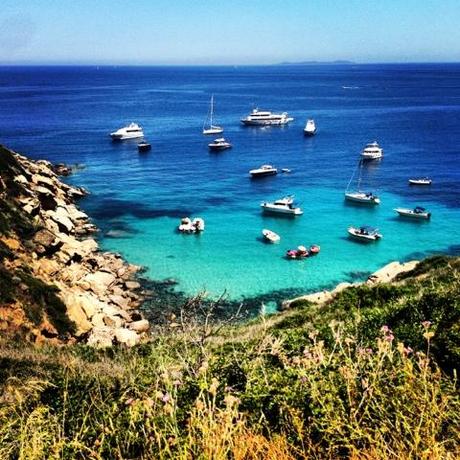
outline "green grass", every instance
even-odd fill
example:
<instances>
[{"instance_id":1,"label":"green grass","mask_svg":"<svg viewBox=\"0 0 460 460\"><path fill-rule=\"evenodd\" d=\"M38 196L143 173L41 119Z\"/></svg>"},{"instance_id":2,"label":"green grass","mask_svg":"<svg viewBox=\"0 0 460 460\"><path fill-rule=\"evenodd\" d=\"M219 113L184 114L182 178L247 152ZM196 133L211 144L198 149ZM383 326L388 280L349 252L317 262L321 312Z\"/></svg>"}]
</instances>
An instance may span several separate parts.
<instances>
[{"instance_id":1,"label":"green grass","mask_svg":"<svg viewBox=\"0 0 460 460\"><path fill-rule=\"evenodd\" d=\"M0 459L72 459L76 458L113 459L307 459L437 459L458 458L460 454L460 400L455 376L458 366L459 261L455 259L426 262L407 283L349 289L325 306L309 306L241 325L200 324L187 317L179 331L158 333L152 341L130 350L119 348L101 351L82 346L39 349L22 344L15 346L5 343L0 348Z\"/></svg>"}]
</instances>

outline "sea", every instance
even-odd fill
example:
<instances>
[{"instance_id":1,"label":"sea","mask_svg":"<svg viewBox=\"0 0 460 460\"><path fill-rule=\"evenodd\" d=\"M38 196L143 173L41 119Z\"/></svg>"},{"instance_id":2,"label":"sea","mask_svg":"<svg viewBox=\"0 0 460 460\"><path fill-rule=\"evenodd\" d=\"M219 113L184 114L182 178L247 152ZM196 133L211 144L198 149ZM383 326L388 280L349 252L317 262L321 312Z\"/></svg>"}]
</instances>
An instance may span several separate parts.
<instances>
[{"instance_id":1,"label":"sea","mask_svg":"<svg viewBox=\"0 0 460 460\"><path fill-rule=\"evenodd\" d=\"M210 299L222 296L239 303L262 297L269 309L275 310L283 298L328 288L341 281L360 281L391 260L407 261L441 253L460 254L460 64L354 64L346 65L311 65L175 67L62 66L0 67L0 143L31 157L75 165L75 173L65 180L88 189L92 193L79 203L100 229L97 237L103 249L120 253L129 261L145 267L144 277L159 283L167 279L172 290L187 297L205 293ZM384 150L384 159L363 166L361 187L380 195L381 205L372 207L347 204L343 194L352 177L351 188L356 187L357 169L361 148L376 140ZM295 120L285 127L244 127L239 120L255 108L289 113ZM218 153L211 153L206 145L214 138L201 135L212 95L215 103L215 122L224 127L224 135L234 148ZM291 219L262 214L259 203L275 199L292 193L305 214ZM138 154L137 141L112 142L109 133L131 122L139 122L153 148L149 153ZM375 244L364 244L348 239L347 227L369 225L379 228L384 238ZM176 232L181 217L203 217L207 226L201 235L186 235ZM431 221L418 221L397 217L394 207L426 207L432 214ZM320 255L302 260L289 260L284 257L288 249L319 244ZM256 180L250 178L248 171L266 163L292 171ZM265 244L260 231L266 227L282 236L278 244ZM434 182L428 187L408 186L409 177L429 176ZM318 130L314 137L304 137L303 130L307 117L315 120Z\"/></svg>"}]
</instances>

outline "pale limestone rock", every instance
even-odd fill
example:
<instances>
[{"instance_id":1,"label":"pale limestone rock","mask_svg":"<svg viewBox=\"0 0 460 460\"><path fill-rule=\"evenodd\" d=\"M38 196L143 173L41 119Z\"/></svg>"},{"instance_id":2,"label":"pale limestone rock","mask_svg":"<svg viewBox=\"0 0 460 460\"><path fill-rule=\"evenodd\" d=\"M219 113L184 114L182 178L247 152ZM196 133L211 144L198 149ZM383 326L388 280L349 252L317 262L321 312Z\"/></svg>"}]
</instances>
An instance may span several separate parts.
<instances>
[{"instance_id":1,"label":"pale limestone rock","mask_svg":"<svg viewBox=\"0 0 460 460\"><path fill-rule=\"evenodd\" d=\"M120 328L124 325L124 321L118 316L110 316L106 315L103 317L103 321L105 325L114 329Z\"/></svg>"},{"instance_id":2,"label":"pale limestone rock","mask_svg":"<svg viewBox=\"0 0 460 460\"><path fill-rule=\"evenodd\" d=\"M139 333L147 332L148 331L150 326L148 320L144 319L140 320L131 322L128 326L130 329L135 331Z\"/></svg>"},{"instance_id":3,"label":"pale limestone rock","mask_svg":"<svg viewBox=\"0 0 460 460\"><path fill-rule=\"evenodd\" d=\"M118 328L114 330L114 333L115 337L118 342L126 345L129 347L136 345L140 342L140 337L135 331L125 328Z\"/></svg>"},{"instance_id":4,"label":"pale limestone rock","mask_svg":"<svg viewBox=\"0 0 460 460\"><path fill-rule=\"evenodd\" d=\"M117 305L122 308L125 309L127 308L129 304L129 300L126 298L120 295L114 295L109 295L109 297L110 301L116 305Z\"/></svg>"},{"instance_id":5,"label":"pale limestone rock","mask_svg":"<svg viewBox=\"0 0 460 460\"><path fill-rule=\"evenodd\" d=\"M14 177L14 181L23 185L27 185L29 182L24 175L18 175Z\"/></svg>"},{"instance_id":6,"label":"pale limestone rock","mask_svg":"<svg viewBox=\"0 0 460 460\"><path fill-rule=\"evenodd\" d=\"M86 275L83 280L89 283L93 292L99 295L104 295L107 291L110 286L114 283L116 279L114 275L110 273L99 271Z\"/></svg>"},{"instance_id":7,"label":"pale limestone rock","mask_svg":"<svg viewBox=\"0 0 460 460\"><path fill-rule=\"evenodd\" d=\"M114 335L114 331L110 327L104 326L94 327L89 336L87 341L88 345L92 346L96 348L107 348L112 346Z\"/></svg>"},{"instance_id":8,"label":"pale limestone rock","mask_svg":"<svg viewBox=\"0 0 460 460\"><path fill-rule=\"evenodd\" d=\"M66 293L63 300L67 308L67 314L70 320L74 322L76 326L76 335L78 336L84 334L92 329L92 324L88 321L87 316L81 305L78 298L72 293Z\"/></svg>"},{"instance_id":9,"label":"pale limestone rock","mask_svg":"<svg viewBox=\"0 0 460 460\"><path fill-rule=\"evenodd\" d=\"M139 282L135 281L126 281L125 284L126 288L130 290L139 289L141 286Z\"/></svg>"},{"instance_id":10,"label":"pale limestone rock","mask_svg":"<svg viewBox=\"0 0 460 460\"><path fill-rule=\"evenodd\" d=\"M94 327L104 327L105 325L104 320L103 322L104 315L105 317L104 313L100 312L98 313L96 313L91 319L91 321Z\"/></svg>"}]
</instances>

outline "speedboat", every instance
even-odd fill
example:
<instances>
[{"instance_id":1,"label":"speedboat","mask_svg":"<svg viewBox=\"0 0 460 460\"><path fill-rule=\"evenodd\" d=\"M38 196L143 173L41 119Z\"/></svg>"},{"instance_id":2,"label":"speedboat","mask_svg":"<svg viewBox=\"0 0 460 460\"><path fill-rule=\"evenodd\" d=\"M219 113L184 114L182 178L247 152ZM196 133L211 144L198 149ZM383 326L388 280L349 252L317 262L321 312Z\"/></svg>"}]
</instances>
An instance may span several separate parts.
<instances>
[{"instance_id":1,"label":"speedboat","mask_svg":"<svg viewBox=\"0 0 460 460\"><path fill-rule=\"evenodd\" d=\"M227 149L232 148L232 144L225 140L225 138L220 138L216 139L212 142L208 144L209 149L213 151L218 151Z\"/></svg>"},{"instance_id":2,"label":"speedboat","mask_svg":"<svg viewBox=\"0 0 460 460\"><path fill-rule=\"evenodd\" d=\"M363 149L361 153L361 157L363 161L367 161L381 159L383 156L383 150L379 145L377 142L373 142L366 145L364 149Z\"/></svg>"},{"instance_id":3,"label":"speedboat","mask_svg":"<svg viewBox=\"0 0 460 460\"><path fill-rule=\"evenodd\" d=\"M274 213L288 215L297 216L304 214L301 208L294 205L294 196L287 196L272 202L262 202L260 206L264 212Z\"/></svg>"},{"instance_id":4,"label":"speedboat","mask_svg":"<svg viewBox=\"0 0 460 460\"><path fill-rule=\"evenodd\" d=\"M320 246L316 245L312 245L308 250L305 246L298 246L298 248L289 250L286 253L286 257L290 259L302 259L308 257L310 257L316 255L320 252Z\"/></svg>"},{"instance_id":5,"label":"speedboat","mask_svg":"<svg viewBox=\"0 0 460 460\"><path fill-rule=\"evenodd\" d=\"M189 219L191 218L187 217L182 219L178 227L178 230L183 233L196 233L204 231L205 225L204 220L201 218Z\"/></svg>"},{"instance_id":6,"label":"speedboat","mask_svg":"<svg viewBox=\"0 0 460 460\"><path fill-rule=\"evenodd\" d=\"M413 178L408 181L410 185L430 185L432 184L432 180L430 178L426 177L424 178Z\"/></svg>"},{"instance_id":7,"label":"speedboat","mask_svg":"<svg viewBox=\"0 0 460 460\"><path fill-rule=\"evenodd\" d=\"M261 177L265 176L276 175L278 172L277 168L276 168L271 165L265 164L267 165L263 165L259 168L255 169L249 171L249 174L253 177Z\"/></svg>"},{"instance_id":8,"label":"speedboat","mask_svg":"<svg viewBox=\"0 0 460 460\"><path fill-rule=\"evenodd\" d=\"M282 173L290 173L292 172L291 169L287 168L283 168L281 169Z\"/></svg>"},{"instance_id":9,"label":"speedboat","mask_svg":"<svg viewBox=\"0 0 460 460\"><path fill-rule=\"evenodd\" d=\"M304 134L307 136L311 136L315 135L317 130L316 127L315 123L313 119L308 119L305 126L304 130Z\"/></svg>"},{"instance_id":10,"label":"speedboat","mask_svg":"<svg viewBox=\"0 0 460 460\"><path fill-rule=\"evenodd\" d=\"M366 242L376 241L383 237L379 232L378 234L378 229L369 226L355 227L348 227L348 232L351 237L358 240Z\"/></svg>"},{"instance_id":11,"label":"speedboat","mask_svg":"<svg viewBox=\"0 0 460 460\"><path fill-rule=\"evenodd\" d=\"M363 192L357 191L355 192L346 192L345 195L345 199L349 201L366 204L373 205L381 204L380 203L380 198L372 193L373 192Z\"/></svg>"},{"instance_id":12,"label":"speedboat","mask_svg":"<svg viewBox=\"0 0 460 460\"><path fill-rule=\"evenodd\" d=\"M419 219L425 219L427 220L431 218L431 213L424 208L419 206L418 206L413 209L401 208L396 208L393 210L399 214L399 215L403 217L407 217Z\"/></svg>"},{"instance_id":13,"label":"speedboat","mask_svg":"<svg viewBox=\"0 0 460 460\"><path fill-rule=\"evenodd\" d=\"M139 138L144 136L142 128L136 123L130 123L129 125L119 129L116 131L111 133L110 135L113 140L121 140Z\"/></svg>"},{"instance_id":14,"label":"speedboat","mask_svg":"<svg viewBox=\"0 0 460 460\"><path fill-rule=\"evenodd\" d=\"M262 111L255 108L251 113L251 114L240 120L245 126L259 126L280 125L284 125L294 120L293 118L288 116L287 112L279 113L273 113L269 111Z\"/></svg>"},{"instance_id":15,"label":"speedboat","mask_svg":"<svg viewBox=\"0 0 460 460\"><path fill-rule=\"evenodd\" d=\"M137 147L139 152L146 152L151 150L151 148L152 148L150 143L143 141L145 142L142 142L138 143Z\"/></svg>"},{"instance_id":16,"label":"speedboat","mask_svg":"<svg viewBox=\"0 0 460 460\"><path fill-rule=\"evenodd\" d=\"M262 233L265 239L272 243L276 243L280 241L280 236L274 232L268 229L264 229L263 228Z\"/></svg>"}]
</instances>

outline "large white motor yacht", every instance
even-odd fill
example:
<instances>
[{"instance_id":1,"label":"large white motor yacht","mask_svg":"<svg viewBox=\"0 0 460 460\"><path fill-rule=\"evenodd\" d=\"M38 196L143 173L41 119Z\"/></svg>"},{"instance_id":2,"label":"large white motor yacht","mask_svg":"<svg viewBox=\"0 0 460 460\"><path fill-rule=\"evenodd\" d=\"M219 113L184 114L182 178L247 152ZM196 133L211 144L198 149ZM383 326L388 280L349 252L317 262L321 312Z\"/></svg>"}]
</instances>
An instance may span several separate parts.
<instances>
[{"instance_id":1,"label":"large white motor yacht","mask_svg":"<svg viewBox=\"0 0 460 460\"><path fill-rule=\"evenodd\" d=\"M379 145L377 142L373 142L366 145L364 149L363 149L361 153L361 157L363 161L367 161L381 159L383 156L383 150Z\"/></svg>"},{"instance_id":2,"label":"large white motor yacht","mask_svg":"<svg viewBox=\"0 0 460 460\"><path fill-rule=\"evenodd\" d=\"M240 120L244 125L253 126L283 125L288 123L294 119L288 116L288 112L284 112L280 114L269 112L271 111L262 111L255 108L251 113L251 114Z\"/></svg>"},{"instance_id":3,"label":"large white motor yacht","mask_svg":"<svg viewBox=\"0 0 460 460\"><path fill-rule=\"evenodd\" d=\"M281 214L291 215L295 216L304 214L301 208L294 205L294 196L287 196L272 202L262 202L261 207L264 212L267 212Z\"/></svg>"},{"instance_id":4,"label":"large white motor yacht","mask_svg":"<svg viewBox=\"0 0 460 460\"><path fill-rule=\"evenodd\" d=\"M113 140L121 140L139 138L143 137L144 135L142 128L136 123L131 123L129 125L119 129L116 131L111 133L110 135Z\"/></svg>"}]
</instances>

